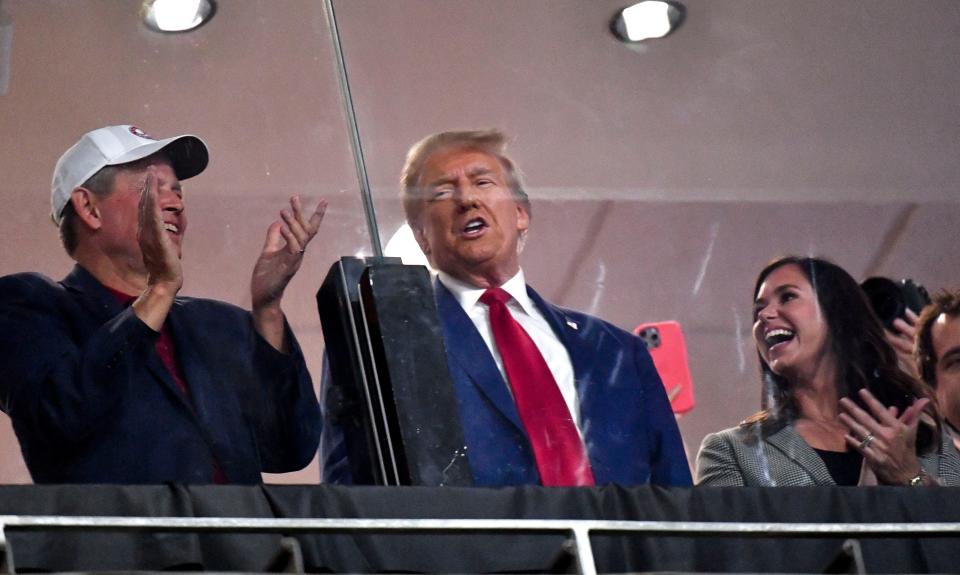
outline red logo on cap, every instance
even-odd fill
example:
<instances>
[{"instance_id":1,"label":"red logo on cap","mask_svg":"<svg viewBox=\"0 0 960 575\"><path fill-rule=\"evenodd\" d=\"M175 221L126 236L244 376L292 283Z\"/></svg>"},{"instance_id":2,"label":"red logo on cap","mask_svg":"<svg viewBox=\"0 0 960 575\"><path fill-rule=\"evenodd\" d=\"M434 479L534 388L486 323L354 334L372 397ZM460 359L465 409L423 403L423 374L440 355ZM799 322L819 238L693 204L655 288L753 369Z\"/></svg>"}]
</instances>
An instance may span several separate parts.
<instances>
[{"instance_id":1,"label":"red logo on cap","mask_svg":"<svg viewBox=\"0 0 960 575\"><path fill-rule=\"evenodd\" d=\"M153 140L157 139L153 137L144 132L141 128L134 126L130 126L129 131L134 135L141 138Z\"/></svg>"}]
</instances>

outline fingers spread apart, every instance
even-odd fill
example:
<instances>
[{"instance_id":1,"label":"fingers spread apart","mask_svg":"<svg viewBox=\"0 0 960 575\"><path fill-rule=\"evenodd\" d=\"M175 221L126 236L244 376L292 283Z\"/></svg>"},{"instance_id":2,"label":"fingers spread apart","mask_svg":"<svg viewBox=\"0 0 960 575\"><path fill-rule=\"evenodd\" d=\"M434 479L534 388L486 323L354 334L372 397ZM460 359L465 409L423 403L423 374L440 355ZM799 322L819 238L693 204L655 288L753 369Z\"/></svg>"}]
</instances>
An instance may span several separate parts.
<instances>
[{"instance_id":1,"label":"fingers spread apart","mask_svg":"<svg viewBox=\"0 0 960 575\"><path fill-rule=\"evenodd\" d=\"M279 231L286 242L286 248L289 253L302 254L319 229L328 205L326 200L320 200L314 212L308 217L304 213L302 201L298 195L290 198L290 209L285 209L280 212L282 223Z\"/></svg>"}]
</instances>

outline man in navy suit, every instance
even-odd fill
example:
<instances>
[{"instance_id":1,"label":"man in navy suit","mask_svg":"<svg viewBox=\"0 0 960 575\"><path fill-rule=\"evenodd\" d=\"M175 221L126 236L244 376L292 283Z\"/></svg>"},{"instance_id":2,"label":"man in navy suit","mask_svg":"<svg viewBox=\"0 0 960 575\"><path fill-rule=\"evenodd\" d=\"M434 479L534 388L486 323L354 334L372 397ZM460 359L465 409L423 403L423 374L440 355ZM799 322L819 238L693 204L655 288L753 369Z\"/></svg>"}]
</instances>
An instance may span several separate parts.
<instances>
[{"instance_id":1,"label":"man in navy suit","mask_svg":"<svg viewBox=\"0 0 960 575\"><path fill-rule=\"evenodd\" d=\"M436 133L411 148L401 177L405 212L418 244L439 274L435 293L472 473L476 485L491 486L527 484L567 485L622 484L691 485L691 478L678 429L659 377L642 341L602 320L551 305L526 284L520 264L520 251L531 222L530 203L511 160L504 155L505 137L496 131ZM502 288L511 320L520 326L525 342L533 341L535 362L548 367L549 388L538 387L531 399L519 384L535 369L532 364L517 366L513 348L501 350L493 309L485 293L492 288ZM324 478L333 481L350 481L335 445L324 438ZM547 430L532 429L547 395L555 396L559 419L553 413ZM556 443L573 444L562 462L548 460ZM563 438L558 429L565 426L570 429Z\"/></svg>"},{"instance_id":2,"label":"man in navy suit","mask_svg":"<svg viewBox=\"0 0 960 575\"><path fill-rule=\"evenodd\" d=\"M257 483L261 472L284 472L303 468L314 456L320 432L319 408L302 354L280 308L282 293L301 264L305 248L319 228L325 208L323 201L312 215L305 214L297 197L270 228L251 281L252 313L226 303L178 296L183 280L180 257L187 221L181 181L201 173L208 163L207 147L197 136L185 136L156 140L135 126L110 126L87 133L57 162L52 185L52 216L75 268L59 283L33 272L0 277L0 403L13 422L28 469L37 483Z\"/></svg>"}]
</instances>

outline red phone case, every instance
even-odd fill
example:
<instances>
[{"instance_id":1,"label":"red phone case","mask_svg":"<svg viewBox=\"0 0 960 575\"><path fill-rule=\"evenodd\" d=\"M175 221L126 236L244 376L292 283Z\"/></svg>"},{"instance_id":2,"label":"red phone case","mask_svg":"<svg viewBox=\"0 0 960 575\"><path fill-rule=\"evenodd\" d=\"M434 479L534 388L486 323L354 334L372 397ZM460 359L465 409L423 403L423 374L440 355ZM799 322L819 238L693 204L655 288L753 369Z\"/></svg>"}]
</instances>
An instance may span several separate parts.
<instances>
[{"instance_id":1,"label":"red phone case","mask_svg":"<svg viewBox=\"0 0 960 575\"><path fill-rule=\"evenodd\" d=\"M665 388L675 414L687 413L695 407L693 384L690 373L684 336L680 326L676 321L657 322L641 324L633 332L644 340Z\"/></svg>"}]
</instances>

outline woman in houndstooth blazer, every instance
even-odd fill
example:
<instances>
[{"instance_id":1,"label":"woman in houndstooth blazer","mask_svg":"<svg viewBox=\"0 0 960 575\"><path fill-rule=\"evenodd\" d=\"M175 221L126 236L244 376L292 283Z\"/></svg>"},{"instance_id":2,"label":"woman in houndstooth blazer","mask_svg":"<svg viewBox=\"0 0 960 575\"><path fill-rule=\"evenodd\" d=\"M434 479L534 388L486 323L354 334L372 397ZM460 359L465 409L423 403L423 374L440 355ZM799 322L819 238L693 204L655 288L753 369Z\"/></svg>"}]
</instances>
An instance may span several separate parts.
<instances>
[{"instance_id":1,"label":"woman in houndstooth blazer","mask_svg":"<svg viewBox=\"0 0 960 575\"><path fill-rule=\"evenodd\" d=\"M960 485L960 455L942 429L940 416L925 386L899 368L897 356L884 337L883 329L855 280L839 266L819 258L789 256L772 261L760 273L754 288L754 335L761 366L764 410L733 428L705 437L697 458L697 481L698 485L733 486L868 485Z\"/></svg>"}]
</instances>

